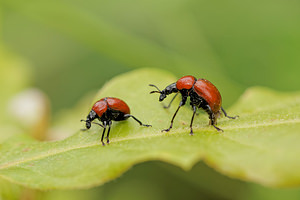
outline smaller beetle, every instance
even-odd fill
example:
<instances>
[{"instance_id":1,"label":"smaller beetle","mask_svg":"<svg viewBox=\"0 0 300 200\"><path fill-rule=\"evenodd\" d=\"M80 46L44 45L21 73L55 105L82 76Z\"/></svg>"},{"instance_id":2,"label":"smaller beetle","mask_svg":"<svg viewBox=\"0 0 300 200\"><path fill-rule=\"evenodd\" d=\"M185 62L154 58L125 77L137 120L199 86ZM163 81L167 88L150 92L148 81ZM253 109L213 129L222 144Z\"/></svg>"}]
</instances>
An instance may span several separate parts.
<instances>
[{"instance_id":1,"label":"smaller beetle","mask_svg":"<svg viewBox=\"0 0 300 200\"><path fill-rule=\"evenodd\" d=\"M185 105L187 98L190 97L190 104L193 109L193 113L190 125L190 134L193 135L193 131L192 126L194 118L197 108L201 108L205 110L209 116L210 121L210 125L211 125L219 131L224 131L216 126L217 119L220 115L222 111L226 117L231 118L229 119L234 119L239 116L232 117L228 116L224 109L222 107L222 99L220 93L216 87L212 83L205 79L197 79L193 76L184 76L178 80L178 81L167 86L164 90L160 90L156 85L150 84L149 86L155 87L158 91L151 91L150 94L155 93L160 93L159 101L163 101L166 97L166 96L171 94L176 92L176 94L170 102L168 106L164 106L164 108L169 108L171 104L177 95L181 92L182 99L177 109L172 118L170 128L162 130L168 132L172 128L174 119L181 106Z\"/></svg>"},{"instance_id":2,"label":"smaller beetle","mask_svg":"<svg viewBox=\"0 0 300 200\"><path fill-rule=\"evenodd\" d=\"M112 120L117 121L127 120L130 116L142 126L150 127L152 125L148 125L144 124L135 117L134 116L130 114L130 109L126 103L120 99L112 97L105 97L96 102L93 106L89 114L88 115L86 120L80 120L86 122L86 129L82 129L85 130L90 129L92 123L96 124L104 128L102 135L101 140L103 146L105 145L103 141L103 140L107 125L108 125L107 138L106 136L107 142L108 145L109 143L109 135L111 127L112 121ZM96 119L97 119L103 123L101 124L92 121Z\"/></svg>"}]
</instances>

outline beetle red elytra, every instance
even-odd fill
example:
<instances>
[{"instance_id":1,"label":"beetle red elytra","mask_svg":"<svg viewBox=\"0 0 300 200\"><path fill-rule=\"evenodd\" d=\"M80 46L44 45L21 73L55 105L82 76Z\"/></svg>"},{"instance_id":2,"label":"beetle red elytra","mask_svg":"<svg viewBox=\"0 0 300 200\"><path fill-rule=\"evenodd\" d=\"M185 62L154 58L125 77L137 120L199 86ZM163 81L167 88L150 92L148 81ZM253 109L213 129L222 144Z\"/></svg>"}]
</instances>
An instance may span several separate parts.
<instances>
[{"instance_id":1,"label":"beetle red elytra","mask_svg":"<svg viewBox=\"0 0 300 200\"><path fill-rule=\"evenodd\" d=\"M169 104L169 105L164 108L169 108L171 104L177 95L180 93L182 97L182 99L179 105L172 118L170 128L161 130L168 132L173 126L173 121L181 106L185 105L187 98L190 97L190 104L193 110L193 113L190 124L190 134L193 135L193 128L192 128L194 117L196 113L197 108L202 108L209 116L210 121L210 125L211 125L219 131L224 131L216 126L217 119L220 115L222 111L227 118L234 119L239 116L232 117L228 116L222 106L222 98L220 93L218 89L209 81L205 79L197 79L193 76L182 76L178 81L167 86L165 89L161 90L156 86L152 84L148 85L156 88L156 91L151 91L150 94L155 93L160 93L159 101L163 101L167 96L173 93L177 93L173 98Z\"/></svg>"},{"instance_id":2,"label":"beetle red elytra","mask_svg":"<svg viewBox=\"0 0 300 200\"><path fill-rule=\"evenodd\" d=\"M93 106L86 119L87 120L80 120L86 122L86 129L82 129L85 130L90 129L92 123L96 124L104 128L101 139L102 145L105 145L103 141L104 136L106 129L107 125L108 126L107 137L106 135L107 143L108 145L109 143L109 135L111 127L112 121L120 121L125 120L131 117L136 121L142 126L150 127L151 125L144 124L139 120L137 118L130 114L130 109L128 105L122 100L118 98L110 97L105 97L96 102ZM96 119L97 119L102 122L102 124L94 122L92 122Z\"/></svg>"}]
</instances>

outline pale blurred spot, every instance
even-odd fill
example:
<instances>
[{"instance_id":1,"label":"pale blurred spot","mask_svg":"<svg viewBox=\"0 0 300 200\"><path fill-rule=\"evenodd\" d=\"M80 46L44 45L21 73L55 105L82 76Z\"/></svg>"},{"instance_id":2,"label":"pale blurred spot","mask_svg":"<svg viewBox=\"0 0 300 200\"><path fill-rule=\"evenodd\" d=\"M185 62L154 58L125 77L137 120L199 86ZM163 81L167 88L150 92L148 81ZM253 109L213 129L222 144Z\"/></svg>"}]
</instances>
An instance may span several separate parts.
<instances>
[{"instance_id":1,"label":"pale blurred spot","mask_svg":"<svg viewBox=\"0 0 300 200\"><path fill-rule=\"evenodd\" d=\"M50 105L47 97L41 90L34 88L30 88L32 89L27 89L15 95L10 101L8 105L8 114L15 120L32 136L37 139L42 140L46 137L46 132L48 127L50 115L49 109Z\"/></svg>"}]
</instances>

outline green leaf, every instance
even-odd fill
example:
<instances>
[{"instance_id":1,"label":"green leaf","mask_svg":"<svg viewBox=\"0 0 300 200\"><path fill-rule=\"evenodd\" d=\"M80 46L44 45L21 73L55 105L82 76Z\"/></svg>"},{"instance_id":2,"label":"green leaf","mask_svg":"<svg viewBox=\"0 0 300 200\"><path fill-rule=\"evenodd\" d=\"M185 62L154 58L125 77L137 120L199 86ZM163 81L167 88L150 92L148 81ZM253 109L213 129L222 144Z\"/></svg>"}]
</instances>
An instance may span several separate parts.
<instances>
[{"instance_id":1,"label":"green leaf","mask_svg":"<svg viewBox=\"0 0 300 200\"><path fill-rule=\"evenodd\" d=\"M191 169L194 164L202 160L208 165L222 173L232 177L255 182L274 187L288 187L300 185L300 176L297 172L300 166L300 161L298 157L300 150L298 143L300 139L299 131L300 125L300 93L282 93L259 87L248 89L236 104L228 111L228 115L239 115L240 119L232 120L222 117L218 122L218 126L224 130L223 134L208 125L207 115L203 113L196 117L194 123L194 136L189 136L189 125L192 113L189 106L182 107L175 120L173 129L168 133L162 133L161 130L168 127L172 116L178 105L179 98L175 101L173 106L166 111L158 101L158 94L148 94L153 89L148 86L149 83L156 84L160 89L177 80L174 76L165 71L149 69L141 69L114 78L104 86L94 100L107 96L119 97L127 102L131 109L132 114L144 123L153 124L153 128L141 127L132 119L120 122L114 122L110 136L111 144L102 147L100 140L103 129L95 125L89 131L79 132L64 140L53 142L38 142L24 135L13 136L0 146L0 177L7 180L33 188L44 189L69 188L86 188L101 184L118 177L135 164L152 160L158 160L170 163L178 166L185 170ZM83 119L88 113L88 104ZM73 124L80 123L79 118Z\"/></svg>"},{"instance_id":2,"label":"green leaf","mask_svg":"<svg viewBox=\"0 0 300 200\"><path fill-rule=\"evenodd\" d=\"M20 186L13 184L5 180L0 179L0 199L8 199L10 200L17 199L15 200L20 199L21 194L21 190L22 191Z\"/></svg>"}]
</instances>

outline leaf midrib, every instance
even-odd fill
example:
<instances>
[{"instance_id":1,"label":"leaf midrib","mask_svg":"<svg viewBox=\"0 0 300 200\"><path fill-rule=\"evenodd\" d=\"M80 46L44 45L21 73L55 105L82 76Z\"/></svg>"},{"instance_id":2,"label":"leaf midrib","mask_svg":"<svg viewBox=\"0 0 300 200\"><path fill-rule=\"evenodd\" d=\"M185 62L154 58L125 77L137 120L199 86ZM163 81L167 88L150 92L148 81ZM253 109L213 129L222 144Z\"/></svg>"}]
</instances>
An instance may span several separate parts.
<instances>
[{"instance_id":1,"label":"leaf midrib","mask_svg":"<svg viewBox=\"0 0 300 200\"><path fill-rule=\"evenodd\" d=\"M56 155L70 151L75 150L94 147L100 145L101 145L100 141L96 141L96 142L85 144L87 145L77 146L73 146L69 148L58 151L54 151L50 153L49 152L46 154L42 154L38 156L32 157L28 159L20 160L12 162L5 163L1 165L0 166L0 170L6 169L12 167L28 162L34 161L37 160ZM300 123L300 119L295 119L291 120L279 121L272 123L263 123L252 125L237 126L232 128L231 127L224 129L227 130L246 129L253 128L269 126L274 126L278 125L287 124ZM133 137L119 138L114 139L113 142L114 143L132 140L136 140L146 138L163 136L162 135L161 133L158 134L152 134L145 136L146 135L141 135ZM182 134L182 130L179 131L177 130L167 133L169 135L173 135ZM250 145L242 143L227 136L225 137L237 143L248 146L251 146ZM193 130L197 131L199 130L203 131L203 128L196 128ZM208 132L212 132L212 130L205 130Z\"/></svg>"}]
</instances>

